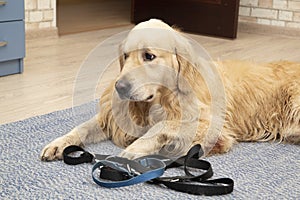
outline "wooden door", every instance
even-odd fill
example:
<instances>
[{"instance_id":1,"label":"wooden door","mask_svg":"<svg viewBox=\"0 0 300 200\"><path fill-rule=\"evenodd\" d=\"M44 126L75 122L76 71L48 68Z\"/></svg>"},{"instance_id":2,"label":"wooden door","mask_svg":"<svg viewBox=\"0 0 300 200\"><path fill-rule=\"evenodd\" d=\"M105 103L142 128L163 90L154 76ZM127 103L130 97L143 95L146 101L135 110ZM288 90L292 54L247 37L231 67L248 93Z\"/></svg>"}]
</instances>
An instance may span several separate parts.
<instances>
[{"instance_id":1,"label":"wooden door","mask_svg":"<svg viewBox=\"0 0 300 200\"><path fill-rule=\"evenodd\" d=\"M236 38L238 17L239 0L132 0L132 11L131 20L133 23L137 23L153 18L159 18L171 25L176 25L184 31L222 37L232 38Z\"/></svg>"}]
</instances>

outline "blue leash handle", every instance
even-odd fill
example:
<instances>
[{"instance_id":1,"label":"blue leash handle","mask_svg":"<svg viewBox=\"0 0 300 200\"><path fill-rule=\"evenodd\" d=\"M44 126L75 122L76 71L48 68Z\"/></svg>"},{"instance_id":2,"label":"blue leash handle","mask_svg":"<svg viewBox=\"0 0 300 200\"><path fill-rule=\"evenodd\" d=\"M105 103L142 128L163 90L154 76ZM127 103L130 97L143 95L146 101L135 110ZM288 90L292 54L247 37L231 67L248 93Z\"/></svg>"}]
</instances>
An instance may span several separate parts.
<instances>
[{"instance_id":1,"label":"blue leash handle","mask_svg":"<svg viewBox=\"0 0 300 200\"><path fill-rule=\"evenodd\" d=\"M140 174L134 169L129 166L130 165L125 166L113 161L105 160L101 160L96 163L93 167L92 172L92 177L94 181L94 182L103 187L110 188L114 188L133 185L136 184L145 182L159 177L162 176L165 170L166 166L164 162L160 160L153 158L145 158L138 161L142 166L148 168L149 170L145 172ZM96 174L94 170L100 169L100 171L102 167L109 167L118 171L127 173L132 177L128 179L120 181L108 181L103 179L99 179Z\"/></svg>"}]
</instances>

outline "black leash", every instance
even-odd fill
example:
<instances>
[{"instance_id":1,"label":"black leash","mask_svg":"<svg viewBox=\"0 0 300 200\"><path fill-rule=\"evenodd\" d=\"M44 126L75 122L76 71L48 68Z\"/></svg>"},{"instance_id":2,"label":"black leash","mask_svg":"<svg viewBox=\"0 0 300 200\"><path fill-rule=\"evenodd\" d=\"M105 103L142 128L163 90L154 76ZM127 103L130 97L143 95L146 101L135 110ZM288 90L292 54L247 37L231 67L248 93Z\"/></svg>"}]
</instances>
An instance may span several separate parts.
<instances>
[{"instance_id":1,"label":"black leash","mask_svg":"<svg viewBox=\"0 0 300 200\"><path fill-rule=\"evenodd\" d=\"M98 185L109 188L120 187L146 182L153 184L162 185L174 190L186 193L198 195L207 195L207 196L227 194L233 192L234 182L231 178L210 179L213 175L213 171L211 165L208 161L200 160L198 159L204 154L200 145L194 145L185 156L181 157L174 161L163 156L157 155L151 155L138 158L134 160L129 160L125 158L99 154L92 154L89 152L78 146L70 146L66 148L63 153L64 162L71 165L75 165L83 163L95 163L92 172L93 179ZM185 176L180 176L162 177L163 173L170 168L184 167ZM205 171L196 175L191 172L190 169ZM76 157L69 155L76 152L81 154Z\"/></svg>"}]
</instances>

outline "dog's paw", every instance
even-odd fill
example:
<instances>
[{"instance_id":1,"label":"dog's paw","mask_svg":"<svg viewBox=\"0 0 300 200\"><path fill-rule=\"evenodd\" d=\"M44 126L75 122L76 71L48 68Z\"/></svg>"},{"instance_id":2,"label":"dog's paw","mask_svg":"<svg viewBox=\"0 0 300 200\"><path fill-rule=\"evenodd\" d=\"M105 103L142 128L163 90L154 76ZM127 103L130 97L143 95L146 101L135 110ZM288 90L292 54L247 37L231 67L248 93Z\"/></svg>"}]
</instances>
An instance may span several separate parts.
<instances>
[{"instance_id":1,"label":"dog's paw","mask_svg":"<svg viewBox=\"0 0 300 200\"><path fill-rule=\"evenodd\" d=\"M145 153L138 153L130 152L126 150L125 150L123 151L118 155L121 157L126 158L132 160L140 157L148 155Z\"/></svg>"},{"instance_id":2,"label":"dog's paw","mask_svg":"<svg viewBox=\"0 0 300 200\"><path fill-rule=\"evenodd\" d=\"M40 158L42 161L46 161L61 160L63 157L63 151L67 146L71 145L67 140L65 137L61 137L56 139L44 147L44 148L41 153Z\"/></svg>"}]
</instances>

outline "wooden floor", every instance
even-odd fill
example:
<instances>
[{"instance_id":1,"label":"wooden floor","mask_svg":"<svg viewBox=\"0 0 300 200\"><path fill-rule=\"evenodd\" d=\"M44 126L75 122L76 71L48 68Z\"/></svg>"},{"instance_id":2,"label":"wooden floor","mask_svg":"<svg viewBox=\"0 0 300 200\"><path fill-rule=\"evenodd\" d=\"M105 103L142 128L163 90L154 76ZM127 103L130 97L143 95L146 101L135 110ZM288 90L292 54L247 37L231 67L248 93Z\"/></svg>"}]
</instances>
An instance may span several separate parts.
<instances>
[{"instance_id":1,"label":"wooden floor","mask_svg":"<svg viewBox=\"0 0 300 200\"><path fill-rule=\"evenodd\" d=\"M25 70L23 74L0 77L0 124L2 124L24 119L32 116L44 114L54 111L72 107L73 103L73 90L75 78L82 63L90 52L101 42L112 35L129 29L133 26L128 26L103 30L62 36L57 38L44 38L27 40L26 49ZM222 60L229 59L245 59L260 62L264 62L278 60L283 60L300 61L300 38L290 38L279 36L238 33L238 38L235 40L231 40L201 36L195 35L189 35L197 41L200 42L213 58ZM116 76L119 70L117 66L112 65L104 74L99 87L95 90L95 97L98 97L108 82ZM89 79L87 76L84 81L88 83Z\"/></svg>"}]
</instances>

